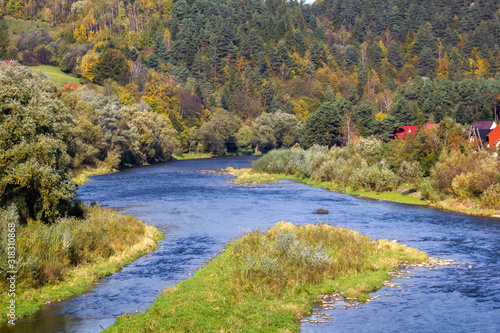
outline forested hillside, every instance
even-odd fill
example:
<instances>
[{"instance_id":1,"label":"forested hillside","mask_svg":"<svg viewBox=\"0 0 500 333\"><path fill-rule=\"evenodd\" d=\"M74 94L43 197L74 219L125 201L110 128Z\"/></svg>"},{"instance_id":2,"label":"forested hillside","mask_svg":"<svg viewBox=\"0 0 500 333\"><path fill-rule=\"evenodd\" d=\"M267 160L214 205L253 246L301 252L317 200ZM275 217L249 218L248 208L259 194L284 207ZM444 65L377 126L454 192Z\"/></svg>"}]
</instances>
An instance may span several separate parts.
<instances>
[{"instance_id":1,"label":"forested hillside","mask_svg":"<svg viewBox=\"0 0 500 333\"><path fill-rule=\"evenodd\" d=\"M1 35L8 26L19 26L19 19L35 21L49 28L11 32L9 42L3 41L0 51L2 59L16 59L25 65L48 64L59 66L63 71L77 75L85 82L104 85L106 94L116 94L124 104L134 104L143 99L156 112L169 118L178 135L184 151L208 151L219 155L239 149L255 149L288 146L301 140L301 124L325 102L338 101L337 143L346 143L339 130L344 123L361 135L374 135L386 139L396 126L440 121L448 116L465 125L479 119L496 120L500 90L499 75L500 1L469 1L447 0L418 1L320 0L311 5L295 1L271 0L186 1L160 0L121 0L51 1L5 0L0 2L7 25L0 21ZM279 113L287 115L288 126L281 126Z\"/></svg>"}]
</instances>

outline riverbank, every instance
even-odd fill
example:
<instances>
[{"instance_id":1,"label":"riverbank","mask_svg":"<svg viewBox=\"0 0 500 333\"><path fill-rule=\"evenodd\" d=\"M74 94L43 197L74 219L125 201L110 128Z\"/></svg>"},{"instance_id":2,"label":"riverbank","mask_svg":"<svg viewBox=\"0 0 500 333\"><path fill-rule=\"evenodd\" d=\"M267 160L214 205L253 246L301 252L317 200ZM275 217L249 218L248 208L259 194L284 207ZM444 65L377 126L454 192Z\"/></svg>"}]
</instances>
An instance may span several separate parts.
<instances>
[{"instance_id":1,"label":"riverbank","mask_svg":"<svg viewBox=\"0 0 500 333\"><path fill-rule=\"evenodd\" d=\"M89 167L76 171L72 179L78 186L84 185L85 183L89 181L89 177L106 174L113 173L119 171L108 165L102 162L99 166L93 167ZM215 156L210 153L184 153L177 155L173 155L170 160L181 160L198 159L211 158ZM148 165L147 163L143 165ZM140 166L138 165L133 167Z\"/></svg>"},{"instance_id":2,"label":"riverbank","mask_svg":"<svg viewBox=\"0 0 500 333\"><path fill-rule=\"evenodd\" d=\"M35 260L38 264L37 268L31 268L27 273L25 268L19 271L16 277L15 310L16 318L21 319L34 314L39 311L42 305L63 300L75 295L83 293L91 285L97 283L101 278L112 274L139 257L156 249L159 242L163 239L163 235L158 229L132 217L120 214L114 211L97 207L91 207L88 212L85 220L65 219L54 225L46 225L33 222L24 227L19 226L16 231L18 258L25 257L25 264L33 266ZM0 323L6 323L6 310L11 301L6 292L0 296L0 307L4 310L0 314ZM70 239L61 240L69 235ZM76 266L72 262L80 262Z\"/></svg>"},{"instance_id":3,"label":"riverbank","mask_svg":"<svg viewBox=\"0 0 500 333\"><path fill-rule=\"evenodd\" d=\"M174 287L166 289L146 312L134 315L125 314L119 317L114 325L108 328L106 332L119 332L140 331L144 332L173 331L213 332L228 331L251 332L272 331L295 332L299 330L299 319L312 312L311 304L318 296L338 292L361 301L369 299L367 294L376 290L390 277L389 272L407 262L421 262L427 260L427 255L415 249L385 240L373 241L355 231L321 224L296 226L290 223L280 222L266 232L259 231L250 233L226 245L225 250L192 277L179 283Z\"/></svg>"},{"instance_id":4,"label":"riverbank","mask_svg":"<svg viewBox=\"0 0 500 333\"><path fill-rule=\"evenodd\" d=\"M497 210L481 208L472 200L462 200L450 198L433 202L419 198L415 193L406 194L395 191L386 192L364 191L348 189L331 182L327 182L317 181L306 178L301 178L294 175L282 174L271 174L264 172L258 172L251 168L234 169L233 167L225 169L232 175L236 177L235 182L239 184L250 185L255 185L268 182L286 179L291 179L298 180L305 184L351 195L379 200L418 205L424 205L436 208L470 215L498 217L499 211Z\"/></svg>"}]
</instances>

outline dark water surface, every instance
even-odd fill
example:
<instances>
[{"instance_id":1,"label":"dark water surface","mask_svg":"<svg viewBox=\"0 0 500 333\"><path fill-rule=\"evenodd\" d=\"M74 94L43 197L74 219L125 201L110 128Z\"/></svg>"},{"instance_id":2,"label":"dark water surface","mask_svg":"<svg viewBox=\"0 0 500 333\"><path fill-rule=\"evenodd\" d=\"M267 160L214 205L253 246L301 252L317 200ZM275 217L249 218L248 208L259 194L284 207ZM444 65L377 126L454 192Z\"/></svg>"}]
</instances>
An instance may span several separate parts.
<instances>
[{"instance_id":1,"label":"dark water surface","mask_svg":"<svg viewBox=\"0 0 500 333\"><path fill-rule=\"evenodd\" d=\"M257 227L270 227L280 220L301 224L323 222L353 229L373 238L388 238L424 250L431 256L463 262L465 267L444 266L437 269L414 269L410 279L400 278L394 282L402 284L395 288L383 288L373 294L382 296L356 309L327 311L332 317L330 324L302 324L302 332L500 332L500 219L474 217L416 206L361 199L312 187L292 181L281 181L273 184L246 187L230 184L230 177L209 171L229 167L250 167L251 157L178 161L152 166L130 169L119 173L94 177L85 185L79 188L78 197L86 202L96 201L101 205L125 211L159 228L166 235L157 250L149 256L140 258L81 295L52 306L47 306L33 318L16 324L14 331L3 326L2 331L31 332L98 332L112 324L119 314L145 311L166 286L172 286L185 279L228 242ZM318 208L329 209L330 215L312 214Z\"/></svg>"}]
</instances>

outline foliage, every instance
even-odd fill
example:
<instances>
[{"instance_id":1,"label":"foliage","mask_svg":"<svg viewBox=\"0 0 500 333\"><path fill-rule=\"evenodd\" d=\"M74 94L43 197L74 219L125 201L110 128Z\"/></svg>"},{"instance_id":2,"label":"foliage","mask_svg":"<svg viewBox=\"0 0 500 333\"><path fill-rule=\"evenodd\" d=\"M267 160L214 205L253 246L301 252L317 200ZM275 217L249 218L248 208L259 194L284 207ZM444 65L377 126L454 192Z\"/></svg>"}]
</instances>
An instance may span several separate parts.
<instances>
[{"instance_id":1,"label":"foliage","mask_svg":"<svg viewBox=\"0 0 500 333\"><path fill-rule=\"evenodd\" d=\"M336 103L332 102L325 102L306 120L302 140L305 146L310 146L314 144L322 144L330 147L340 143L340 129L342 116Z\"/></svg>"},{"instance_id":2,"label":"foliage","mask_svg":"<svg viewBox=\"0 0 500 333\"><path fill-rule=\"evenodd\" d=\"M71 128L75 122L64 105L54 94L55 88L48 78L42 74L34 74L28 69L14 64L10 65L1 64L0 69L0 131L2 135L0 139L0 207L10 203L15 203L20 211L23 223L27 218L50 220L65 213L70 204L76 188L67 175L67 170L70 165L71 159L67 150Z\"/></svg>"},{"instance_id":3,"label":"foliage","mask_svg":"<svg viewBox=\"0 0 500 333\"><path fill-rule=\"evenodd\" d=\"M0 12L0 60L5 59L7 59L8 53L8 47L10 43L10 40L9 31L3 15L2 16Z\"/></svg>"},{"instance_id":4,"label":"foliage","mask_svg":"<svg viewBox=\"0 0 500 333\"><path fill-rule=\"evenodd\" d=\"M114 81L125 82L129 74L129 66L124 56L118 51L114 49L108 49L99 57L99 61L95 69L96 78L95 78L97 83L103 83L107 78L114 80Z\"/></svg>"},{"instance_id":5,"label":"foliage","mask_svg":"<svg viewBox=\"0 0 500 333\"><path fill-rule=\"evenodd\" d=\"M500 208L500 184L496 183L498 184L493 184L485 190L481 196L481 201L483 205L484 206L488 208L498 209L499 206Z\"/></svg>"},{"instance_id":6,"label":"foliage","mask_svg":"<svg viewBox=\"0 0 500 333\"><path fill-rule=\"evenodd\" d=\"M302 127L302 123L298 121L294 115L289 114L278 111L275 113L263 113L253 121L249 127L241 127L236 136L238 142L238 146L245 148L252 146L254 147L256 152L260 149L268 150L273 148L282 147L289 147L298 141Z\"/></svg>"},{"instance_id":7,"label":"foliage","mask_svg":"<svg viewBox=\"0 0 500 333\"><path fill-rule=\"evenodd\" d=\"M239 126L239 121L229 112L223 109L217 109L212 115L210 119L205 123L202 126L198 131L203 140L206 145L206 150L215 155L224 155L227 151L236 151L236 143L235 136Z\"/></svg>"}]
</instances>

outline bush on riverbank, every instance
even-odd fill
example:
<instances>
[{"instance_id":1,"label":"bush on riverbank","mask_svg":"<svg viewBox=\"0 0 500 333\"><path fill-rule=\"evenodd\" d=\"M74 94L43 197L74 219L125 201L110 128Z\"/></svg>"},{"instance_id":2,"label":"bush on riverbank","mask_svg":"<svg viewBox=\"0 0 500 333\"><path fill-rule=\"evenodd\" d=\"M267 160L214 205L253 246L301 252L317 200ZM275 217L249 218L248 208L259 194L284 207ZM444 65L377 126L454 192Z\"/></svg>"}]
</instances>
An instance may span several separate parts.
<instances>
[{"instance_id":1,"label":"bush on riverbank","mask_svg":"<svg viewBox=\"0 0 500 333\"><path fill-rule=\"evenodd\" d=\"M167 332L171 331L214 332L229 331L233 332L298 331L298 318L310 312L310 303L321 294L337 291L344 292L344 296L357 296L361 299L368 298L365 294L381 287L382 281L388 278L387 272L406 261L415 262L425 261L428 257L422 252L387 240L372 241L356 232L323 224L296 226L290 223L280 222L266 233L258 231L250 233L226 246L226 250L192 277L165 291L145 313L134 315L123 315L106 331L113 332Z\"/></svg>"},{"instance_id":2,"label":"bush on riverbank","mask_svg":"<svg viewBox=\"0 0 500 333\"><path fill-rule=\"evenodd\" d=\"M388 192L401 188L403 192L421 191L421 198L438 205L445 200L457 200L468 201L467 205L489 209L500 209L500 196L497 185L500 179L500 161L494 151L487 150L477 151L466 147L462 150L457 149L448 151L442 150L436 163L430 170L428 177L423 178L423 165L408 154L401 153L396 161L393 149L396 144L385 145L374 139L361 139L344 148L335 147L329 148L316 145L307 150L299 148L271 151L253 163L253 169L261 173L290 175L300 178L315 181L332 183L344 190Z\"/></svg>"},{"instance_id":3,"label":"bush on riverbank","mask_svg":"<svg viewBox=\"0 0 500 333\"><path fill-rule=\"evenodd\" d=\"M361 139L356 143L344 148L335 147L329 148L315 145L307 150L300 148L294 148L286 150L275 150L268 153L254 163L253 168L259 172L279 173L295 175L301 178L307 178L317 181L326 181L335 183L347 188L372 190L380 192L393 190L404 178L391 170L387 166L380 162L379 156L382 145L380 141L373 139Z\"/></svg>"}]
</instances>

